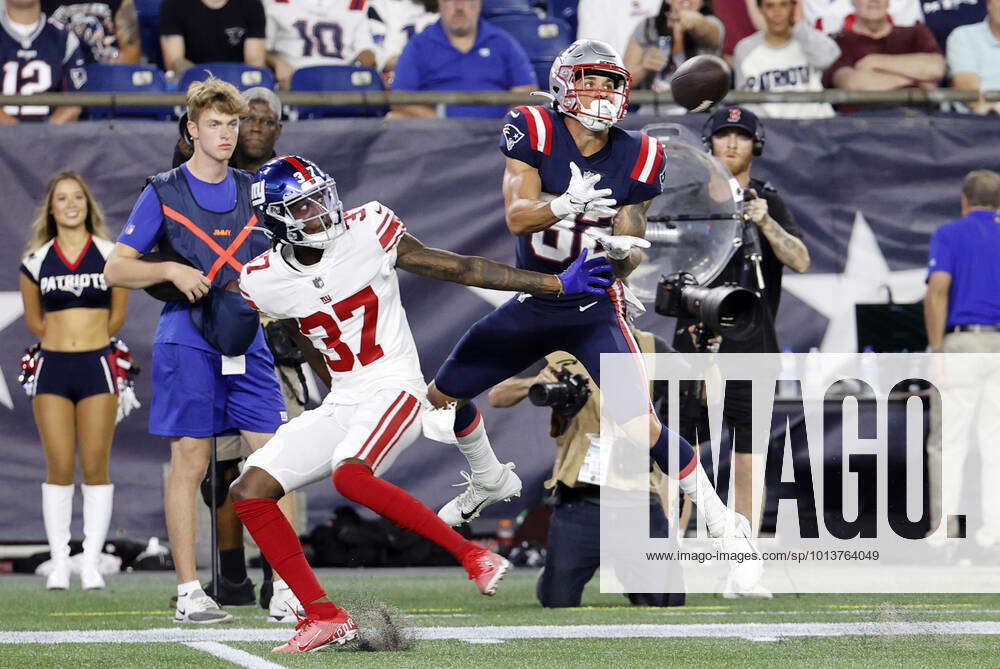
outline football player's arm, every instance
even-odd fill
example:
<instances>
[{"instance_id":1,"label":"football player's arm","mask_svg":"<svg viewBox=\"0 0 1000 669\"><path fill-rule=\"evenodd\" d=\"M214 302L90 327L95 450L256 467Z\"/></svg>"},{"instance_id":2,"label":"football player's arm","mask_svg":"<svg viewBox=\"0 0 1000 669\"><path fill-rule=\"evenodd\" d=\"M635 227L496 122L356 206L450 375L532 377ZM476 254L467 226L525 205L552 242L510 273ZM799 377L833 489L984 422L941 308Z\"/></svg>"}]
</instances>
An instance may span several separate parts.
<instances>
[{"instance_id":1,"label":"football player's arm","mask_svg":"<svg viewBox=\"0 0 1000 669\"><path fill-rule=\"evenodd\" d=\"M408 234L404 234L397 247L396 266L424 277L484 288L545 294L561 294L562 282L554 275L516 269L507 265L479 257L461 255L423 245L420 241Z\"/></svg>"},{"instance_id":2,"label":"football player's arm","mask_svg":"<svg viewBox=\"0 0 1000 669\"><path fill-rule=\"evenodd\" d=\"M44 312L41 305L41 295L39 286L22 272L19 285L22 298L25 325L30 332L41 340L44 336L45 326Z\"/></svg>"},{"instance_id":3,"label":"football player's arm","mask_svg":"<svg viewBox=\"0 0 1000 669\"><path fill-rule=\"evenodd\" d=\"M19 123L19 119L16 117L7 114L0 109L0 124L15 124Z\"/></svg>"},{"instance_id":4,"label":"football player's arm","mask_svg":"<svg viewBox=\"0 0 1000 669\"><path fill-rule=\"evenodd\" d=\"M614 235L625 235L644 239L646 231L646 215L652 200L648 200L642 203L623 205L613 220L613 229ZM626 277L639 265L643 258L643 254L640 248L632 248L627 257L620 260L608 258L616 277L622 278Z\"/></svg>"},{"instance_id":5,"label":"football player's arm","mask_svg":"<svg viewBox=\"0 0 1000 669\"><path fill-rule=\"evenodd\" d=\"M298 346L310 368L321 380L329 389L331 382L330 371L326 364L326 359L308 338L299 329L295 319L282 319L280 322Z\"/></svg>"},{"instance_id":6,"label":"football player's arm","mask_svg":"<svg viewBox=\"0 0 1000 669\"><path fill-rule=\"evenodd\" d=\"M553 213L549 203L539 199L541 194L541 180L538 170L523 161L507 157L502 186L505 205L505 217L508 228L514 235L526 235L547 229L559 220Z\"/></svg>"},{"instance_id":7,"label":"football player's arm","mask_svg":"<svg viewBox=\"0 0 1000 669\"><path fill-rule=\"evenodd\" d=\"M133 0L124 0L114 17L116 35L119 53L116 62L120 64L138 64L141 59L141 45L139 35L139 27L137 13Z\"/></svg>"},{"instance_id":8,"label":"football player's arm","mask_svg":"<svg viewBox=\"0 0 1000 669\"><path fill-rule=\"evenodd\" d=\"M128 302L128 290L116 287L111 289L111 302L109 314L108 331L110 336L116 334L122 327L126 318Z\"/></svg>"}]
</instances>

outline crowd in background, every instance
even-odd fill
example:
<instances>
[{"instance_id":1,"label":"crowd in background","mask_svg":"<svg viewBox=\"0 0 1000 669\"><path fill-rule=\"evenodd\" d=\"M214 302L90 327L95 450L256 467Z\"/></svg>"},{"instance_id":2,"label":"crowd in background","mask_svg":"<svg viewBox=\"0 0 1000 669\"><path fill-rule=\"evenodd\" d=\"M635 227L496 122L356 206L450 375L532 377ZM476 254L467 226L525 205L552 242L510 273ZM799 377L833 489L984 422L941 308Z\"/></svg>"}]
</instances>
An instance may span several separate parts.
<instances>
[{"instance_id":1,"label":"crowd in background","mask_svg":"<svg viewBox=\"0 0 1000 669\"><path fill-rule=\"evenodd\" d=\"M0 58L5 59L3 91L8 94L80 89L88 77L82 66L93 63L157 65L175 85L192 65L232 61L261 69L279 90L319 90L301 70L330 65L357 67L347 84L381 84L399 91L479 90L524 91L548 87L548 66L559 49L578 37L600 39L612 45L622 56L637 88L668 92L670 76L685 60L700 54L722 55L734 69L734 89L756 91L817 91L827 88L872 91L948 86L976 90L1000 90L1000 0L482 0L99 0L85 3L72 0L6 0L0 23ZM765 117L818 118L834 114L829 104L764 104L755 109ZM60 121L74 120L78 114L44 108L6 107L0 115L2 123L35 116ZM447 116L502 117L503 107L451 107ZM408 106L392 110L394 116L426 116L436 114L432 107ZM997 114L1000 104L979 101L957 110Z\"/></svg>"}]
</instances>

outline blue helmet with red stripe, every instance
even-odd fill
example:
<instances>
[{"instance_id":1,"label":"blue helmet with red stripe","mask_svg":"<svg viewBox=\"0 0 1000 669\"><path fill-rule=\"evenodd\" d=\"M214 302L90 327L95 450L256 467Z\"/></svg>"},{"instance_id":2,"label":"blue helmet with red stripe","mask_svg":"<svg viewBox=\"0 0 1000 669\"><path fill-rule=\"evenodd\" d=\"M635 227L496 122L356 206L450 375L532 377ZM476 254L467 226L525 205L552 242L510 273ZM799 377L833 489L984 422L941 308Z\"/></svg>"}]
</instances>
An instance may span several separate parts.
<instances>
[{"instance_id":1,"label":"blue helmet with red stripe","mask_svg":"<svg viewBox=\"0 0 1000 669\"><path fill-rule=\"evenodd\" d=\"M301 157L289 155L275 158L262 165L251 188L251 202L265 231L274 241L315 248L326 248L347 229L343 215L343 209L334 179L311 161Z\"/></svg>"}]
</instances>

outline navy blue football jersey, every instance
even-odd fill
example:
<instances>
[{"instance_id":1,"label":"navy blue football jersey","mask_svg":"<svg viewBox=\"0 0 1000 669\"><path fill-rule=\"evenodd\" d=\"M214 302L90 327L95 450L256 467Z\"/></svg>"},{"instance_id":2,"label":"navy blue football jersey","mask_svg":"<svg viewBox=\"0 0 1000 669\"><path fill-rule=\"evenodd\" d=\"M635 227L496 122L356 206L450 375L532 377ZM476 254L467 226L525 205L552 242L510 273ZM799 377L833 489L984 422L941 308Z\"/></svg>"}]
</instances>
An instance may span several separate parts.
<instances>
[{"instance_id":1,"label":"navy blue football jersey","mask_svg":"<svg viewBox=\"0 0 1000 669\"><path fill-rule=\"evenodd\" d=\"M570 162L575 162L584 175L595 173L602 174L595 189L610 188L618 206L641 203L654 198L662 192L665 167L663 147L646 133L610 127L608 144L593 156L583 157L561 116L554 110L541 106L520 106L510 111L504 119L499 147L506 156L527 163L539 171L543 199L555 197L565 192L570 182ZM605 252L593 237L611 234L612 218L592 220L580 215L574 219L558 221L548 229L533 234L516 237L517 267L547 273L560 273L586 247L592 256Z\"/></svg>"},{"instance_id":2,"label":"navy blue football jersey","mask_svg":"<svg viewBox=\"0 0 1000 669\"><path fill-rule=\"evenodd\" d=\"M29 95L47 92L74 91L85 83L84 57L77 36L47 19L44 13L33 31L23 38L4 10L0 10L0 72L3 93L9 95ZM4 106L3 111L9 115L23 118L43 118L49 114L49 106Z\"/></svg>"},{"instance_id":3,"label":"navy blue football jersey","mask_svg":"<svg viewBox=\"0 0 1000 669\"><path fill-rule=\"evenodd\" d=\"M91 236L77 259L71 261L62 252L54 238L24 258L20 270L40 288L42 311L49 312L72 308L110 308L111 292L103 274L106 260L114 247L114 242Z\"/></svg>"}]
</instances>

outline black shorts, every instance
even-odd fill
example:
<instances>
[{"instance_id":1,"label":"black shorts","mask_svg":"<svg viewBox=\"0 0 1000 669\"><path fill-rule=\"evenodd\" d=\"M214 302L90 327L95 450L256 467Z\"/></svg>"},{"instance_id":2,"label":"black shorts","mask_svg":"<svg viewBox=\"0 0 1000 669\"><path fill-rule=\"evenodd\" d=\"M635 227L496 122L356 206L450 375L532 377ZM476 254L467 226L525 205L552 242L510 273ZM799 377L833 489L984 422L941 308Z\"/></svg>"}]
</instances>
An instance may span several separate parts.
<instances>
[{"instance_id":1,"label":"black shorts","mask_svg":"<svg viewBox=\"0 0 1000 669\"><path fill-rule=\"evenodd\" d=\"M117 392L112 370L114 362L111 346L107 346L97 350L81 352L60 352L40 350L36 371L35 394L52 394L64 397L75 403L93 395Z\"/></svg>"}]
</instances>

